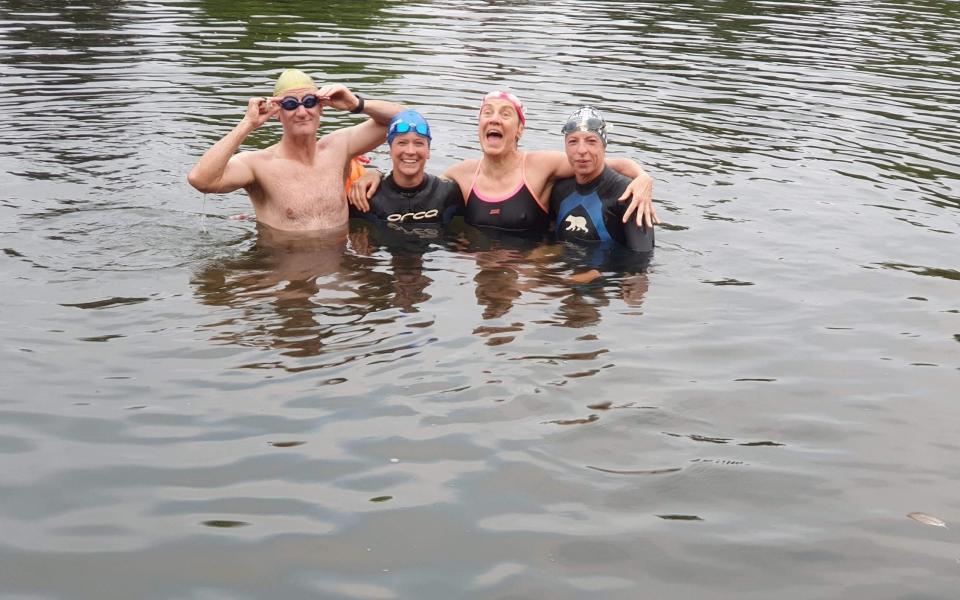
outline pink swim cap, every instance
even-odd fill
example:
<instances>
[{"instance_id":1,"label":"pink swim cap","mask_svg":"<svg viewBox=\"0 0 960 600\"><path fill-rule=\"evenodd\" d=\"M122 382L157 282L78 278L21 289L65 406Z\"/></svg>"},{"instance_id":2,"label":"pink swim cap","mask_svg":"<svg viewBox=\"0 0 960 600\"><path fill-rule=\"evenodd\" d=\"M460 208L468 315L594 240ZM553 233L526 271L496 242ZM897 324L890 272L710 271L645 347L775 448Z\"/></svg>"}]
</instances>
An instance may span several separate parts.
<instances>
[{"instance_id":1,"label":"pink swim cap","mask_svg":"<svg viewBox=\"0 0 960 600\"><path fill-rule=\"evenodd\" d=\"M511 93L499 90L495 90L485 95L481 104L481 109L489 100L505 100L512 104L518 115L521 124L525 125L525 110L523 104L518 97Z\"/></svg>"}]
</instances>

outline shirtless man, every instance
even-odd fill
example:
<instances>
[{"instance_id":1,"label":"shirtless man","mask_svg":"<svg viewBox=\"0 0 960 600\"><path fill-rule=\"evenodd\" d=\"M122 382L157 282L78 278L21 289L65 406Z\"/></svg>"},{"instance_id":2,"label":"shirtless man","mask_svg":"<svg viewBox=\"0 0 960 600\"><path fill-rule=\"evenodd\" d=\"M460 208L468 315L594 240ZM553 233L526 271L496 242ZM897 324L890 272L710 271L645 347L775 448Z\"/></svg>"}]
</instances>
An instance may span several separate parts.
<instances>
[{"instance_id":1,"label":"shirtless man","mask_svg":"<svg viewBox=\"0 0 960 600\"><path fill-rule=\"evenodd\" d=\"M375 148L384 142L390 119L405 108L401 105L385 101L364 99L340 84L330 84L318 89L308 74L289 68L279 77L272 98L250 98L244 118L238 125L205 153L189 173L188 182L203 193L227 193L243 187L250 197L258 222L281 231L312 231L345 228L348 218L348 207L344 187L353 158ZM279 142L263 150L236 152L247 137L275 115L283 125L283 134ZM316 139L324 105L355 114L363 113L371 118L361 124L336 130Z\"/></svg>"}]
</instances>

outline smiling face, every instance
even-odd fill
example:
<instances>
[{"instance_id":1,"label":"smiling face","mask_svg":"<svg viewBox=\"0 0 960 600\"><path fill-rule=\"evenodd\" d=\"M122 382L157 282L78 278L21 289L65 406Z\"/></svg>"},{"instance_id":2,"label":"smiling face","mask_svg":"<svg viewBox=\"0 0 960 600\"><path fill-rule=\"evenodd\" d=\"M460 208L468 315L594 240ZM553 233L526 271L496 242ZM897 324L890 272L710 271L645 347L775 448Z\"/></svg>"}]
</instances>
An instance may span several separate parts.
<instances>
[{"instance_id":1,"label":"smiling face","mask_svg":"<svg viewBox=\"0 0 960 600\"><path fill-rule=\"evenodd\" d=\"M292 111L282 109L278 112L278 117L284 128L284 133L294 135L315 134L319 126L320 118L322 114L322 104L318 103L312 108L305 108L302 104ZM304 96L317 93L317 89L312 87L290 89L283 92L277 100L290 97L302 102Z\"/></svg>"},{"instance_id":2,"label":"smiling face","mask_svg":"<svg viewBox=\"0 0 960 600\"><path fill-rule=\"evenodd\" d=\"M595 133L582 131L576 131L565 136L565 151L578 183L587 183L601 174L605 165L605 148L599 136Z\"/></svg>"},{"instance_id":3,"label":"smiling face","mask_svg":"<svg viewBox=\"0 0 960 600\"><path fill-rule=\"evenodd\" d=\"M429 139L411 131L407 133L397 135L390 146L390 154L392 161L394 182L401 187L415 187L422 182L427 161L430 156Z\"/></svg>"},{"instance_id":4,"label":"smiling face","mask_svg":"<svg viewBox=\"0 0 960 600\"><path fill-rule=\"evenodd\" d=\"M516 109L512 103L506 100L493 99L485 102L480 110L478 128L481 147L485 154L500 154L516 150L523 131L523 127Z\"/></svg>"}]
</instances>

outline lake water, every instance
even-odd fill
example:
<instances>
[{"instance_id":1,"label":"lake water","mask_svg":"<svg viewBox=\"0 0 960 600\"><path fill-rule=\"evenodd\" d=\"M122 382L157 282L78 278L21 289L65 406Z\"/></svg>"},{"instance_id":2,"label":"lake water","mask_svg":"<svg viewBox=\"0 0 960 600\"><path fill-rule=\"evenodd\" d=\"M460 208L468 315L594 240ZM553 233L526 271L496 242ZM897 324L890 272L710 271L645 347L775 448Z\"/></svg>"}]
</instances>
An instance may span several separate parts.
<instances>
[{"instance_id":1,"label":"lake water","mask_svg":"<svg viewBox=\"0 0 960 600\"><path fill-rule=\"evenodd\" d=\"M190 598L475 599L660 598L833 599L955 598L960 587L960 535L910 519L911 511L960 522L960 242L960 5L952 1L741 1L622 2L469 0L264 3L247 0L94 0L86 3L0 0L0 337L0 597L21 599ZM560 149L559 122L580 103L596 103L615 126L607 154L636 158L654 177L660 226L655 256L646 274L606 265L600 279L576 284L585 259L570 248L463 248L453 239L436 240L424 251L397 250L354 230L347 246L300 252L264 252L252 223L230 218L251 209L244 193L202 198L184 178L199 155L239 120L248 97L267 93L280 70L288 66L423 110L435 131L431 172L479 154L475 122L480 95L498 87L517 92L529 107L524 149ZM248 147L265 147L280 136L275 122L248 139ZM356 117L328 112L323 130L357 122ZM382 148L371 155L382 168L390 163Z\"/></svg>"}]
</instances>

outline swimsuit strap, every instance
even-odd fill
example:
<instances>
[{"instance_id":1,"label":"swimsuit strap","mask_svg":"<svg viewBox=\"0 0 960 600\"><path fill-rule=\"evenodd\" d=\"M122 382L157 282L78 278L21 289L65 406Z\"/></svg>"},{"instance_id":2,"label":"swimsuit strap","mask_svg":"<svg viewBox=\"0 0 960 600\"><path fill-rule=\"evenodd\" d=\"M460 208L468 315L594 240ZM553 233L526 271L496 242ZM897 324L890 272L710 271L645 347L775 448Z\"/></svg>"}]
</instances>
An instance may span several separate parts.
<instances>
[{"instance_id":1,"label":"swimsuit strap","mask_svg":"<svg viewBox=\"0 0 960 600\"><path fill-rule=\"evenodd\" d=\"M525 172L525 164L528 153L524 152L522 156L521 169L521 179L522 183L527 189L534 201L542 208L544 208L544 206L541 202L537 194L534 193L531 187L528 183L526 179Z\"/></svg>"},{"instance_id":2,"label":"swimsuit strap","mask_svg":"<svg viewBox=\"0 0 960 600\"><path fill-rule=\"evenodd\" d=\"M473 195L486 202L499 202L512 198L525 188L533 200L541 209L545 210L538 197L532 191L526 180L525 173L525 164L527 153L522 153L521 162L521 179L514 189L501 197L491 197L482 193L477 189L476 184L482 165L483 158L480 159L471 186L467 201L469 201L469 195Z\"/></svg>"},{"instance_id":3,"label":"swimsuit strap","mask_svg":"<svg viewBox=\"0 0 960 600\"><path fill-rule=\"evenodd\" d=\"M476 185L477 179L479 175L482 164L483 156L479 161L472 180L470 188L470 192L477 193L476 189ZM465 204L469 199L469 193L466 199L465 197Z\"/></svg>"}]
</instances>

